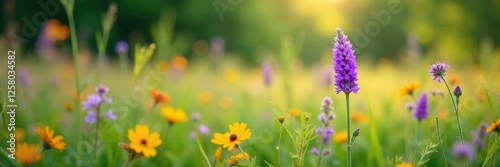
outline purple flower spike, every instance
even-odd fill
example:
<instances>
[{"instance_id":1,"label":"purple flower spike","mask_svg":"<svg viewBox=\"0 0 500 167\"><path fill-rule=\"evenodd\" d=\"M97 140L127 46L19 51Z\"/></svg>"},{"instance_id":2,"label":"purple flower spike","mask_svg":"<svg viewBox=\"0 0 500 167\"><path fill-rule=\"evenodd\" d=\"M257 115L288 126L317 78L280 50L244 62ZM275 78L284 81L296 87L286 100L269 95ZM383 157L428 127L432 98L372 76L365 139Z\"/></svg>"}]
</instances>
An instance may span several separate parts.
<instances>
[{"instance_id":1,"label":"purple flower spike","mask_svg":"<svg viewBox=\"0 0 500 167\"><path fill-rule=\"evenodd\" d=\"M435 80L439 83L441 83L441 77L447 76L446 75L446 71L449 67L450 66L446 64L441 62L436 62L436 63L432 65L429 71L433 78L433 80Z\"/></svg>"},{"instance_id":2,"label":"purple flower spike","mask_svg":"<svg viewBox=\"0 0 500 167\"><path fill-rule=\"evenodd\" d=\"M114 114L112 109L108 110L108 111L105 116L107 117L105 118L108 118L110 120L116 120L116 115Z\"/></svg>"},{"instance_id":3,"label":"purple flower spike","mask_svg":"<svg viewBox=\"0 0 500 167\"><path fill-rule=\"evenodd\" d=\"M415 118L416 118L420 121L426 118L427 118L428 112L428 105L429 107L427 95L425 92L424 95L423 93L417 103L416 109L414 113Z\"/></svg>"},{"instance_id":4,"label":"purple flower spike","mask_svg":"<svg viewBox=\"0 0 500 167\"><path fill-rule=\"evenodd\" d=\"M458 142L453 145L453 154L458 157L463 159L467 159L470 161L474 160L476 155L474 148L470 143L463 143Z\"/></svg>"},{"instance_id":5,"label":"purple flower spike","mask_svg":"<svg viewBox=\"0 0 500 167\"><path fill-rule=\"evenodd\" d=\"M273 73L272 64L269 62L264 62L261 67L263 80L265 85L268 86L272 83L273 77Z\"/></svg>"},{"instance_id":6,"label":"purple flower spike","mask_svg":"<svg viewBox=\"0 0 500 167\"><path fill-rule=\"evenodd\" d=\"M93 111L89 111L87 116L85 118L85 122L90 124L94 124L92 123L96 122L97 118L97 116L95 112Z\"/></svg>"},{"instance_id":7,"label":"purple flower spike","mask_svg":"<svg viewBox=\"0 0 500 167\"><path fill-rule=\"evenodd\" d=\"M324 145L328 145L330 142L331 136L332 136L334 132L332 128L329 125L328 128L327 126L323 135L323 142L326 144Z\"/></svg>"},{"instance_id":8,"label":"purple flower spike","mask_svg":"<svg viewBox=\"0 0 500 167\"><path fill-rule=\"evenodd\" d=\"M335 42L333 50L333 61L335 74L334 78L335 78L336 93L344 92L344 93L348 94L352 92L356 94L358 93L359 89L357 82L358 79L357 74L357 66L355 61L356 57L352 48L351 42L347 40L347 36L344 34L340 28L336 28L336 33Z\"/></svg>"},{"instance_id":9,"label":"purple flower spike","mask_svg":"<svg viewBox=\"0 0 500 167\"><path fill-rule=\"evenodd\" d=\"M319 154L319 150L315 147L314 146L311 150L311 154L318 156Z\"/></svg>"},{"instance_id":10,"label":"purple flower spike","mask_svg":"<svg viewBox=\"0 0 500 167\"><path fill-rule=\"evenodd\" d=\"M118 41L115 46L115 49L116 53L120 54L125 53L127 53L129 49L129 46L127 42L122 40L120 41Z\"/></svg>"}]
</instances>

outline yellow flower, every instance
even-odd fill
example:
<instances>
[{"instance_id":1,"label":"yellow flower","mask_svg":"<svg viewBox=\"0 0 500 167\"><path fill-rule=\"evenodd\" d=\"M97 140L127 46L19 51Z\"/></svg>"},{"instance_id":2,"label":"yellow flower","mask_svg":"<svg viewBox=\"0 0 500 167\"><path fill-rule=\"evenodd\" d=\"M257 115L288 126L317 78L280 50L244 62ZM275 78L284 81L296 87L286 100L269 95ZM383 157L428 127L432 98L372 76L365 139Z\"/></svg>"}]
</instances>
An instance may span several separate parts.
<instances>
[{"instance_id":1,"label":"yellow flower","mask_svg":"<svg viewBox=\"0 0 500 167\"><path fill-rule=\"evenodd\" d=\"M157 152L156 147L160 146L162 142L160 138L159 132L155 132L150 134L149 131L149 127L146 125L136 125L135 130L132 129L128 130L128 138L130 141L130 148L134 150L137 154L142 154L147 158L156 156Z\"/></svg>"},{"instance_id":2,"label":"yellow flower","mask_svg":"<svg viewBox=\"0 0 500 167\"><path fill-rule=\"evenodd\" d=\"M181 70L180 71L185 69L186 68L188 64L188 60L182 56L180 55L176 55L171 58L172 68L177 70Z\"/></svg>"},{"instance_id":3,"label":"yellow flower","mask_svg":"<svg viewBox=\"0 0 500 167\"><path fill-rule=\"evenodd\" d=\"M221 159L220 158L222 154L222 148L220 147L218 147L215 151L213 155L215 160Z\"/></svg>"},{"instance_id":4,"label":"yellow flower","mask_svg":"<svg viewBox=\"0 0 500 167\"><path fill-rule=\"evenodd\" d=\"M167 94L164 92L162 92L158 90L157 90L154 89L150 91L150 94L151 96L154 100L155 104L162 103L169 103L170 101L168 94Z\"/></svg>"},{"instance_id":5,"label":"yellow flower","mask_svg":"<svg viewBox=\"0 0 500 167\"><path fill-rule=\"evenodd\" d=\"M491 123L491 124L486 130L487 133L490 133L491 131L495 131L500 133L500 119L499 119L495 122Z\"/></svg>"},{"instance_id":6,"label":"yellow flower","mask_svg":"<svg viewBox=\"0 0 500 167\"><path fill-rule=\"evenodd\" d=\"M250 157L248 153L240 153L234 156L231 156L230 159L226 160L226 163L230 166L235 165L239 163L239 160L246 160Z\"/></svg>"},{"instance_id":7,"label":"yellow flower","mask_svg":"<svg viewBox=\"0 0 500 167\"><path fill-rule=\"evenodd\" d=\"M17 129L14 130L14 139L16 140L16 144L17 143L21 142L24 138L25 134L25 131L22 129L17 128ZM10 138L10 132L5 130L4 128L2 131L2 133L5 137Z\"/></svg>"},{"instance_id":8,"label":"yellow flower","mask_svg":"<svg viewBox=\"0 0 500 167\"><path fill-rule=\"evenodd\" d=\"M34 156L40 151L40 145L36 144L30 145L32 144L25 143L21 143L16 146L16 151L15 158L20 164L24 165L28 165L39 161L42 159L42 155L40 153L33 161Z\"/></svg>"},{"instance_id":9,"label":"yellow flower","mask_svg":"<svg viewBox=\"0 0 500 167\"><path fill-rule=\"evenodd\" d=\"M397 166L395 167L413 167L415 166L410 163L403 162L395 165Z\"/></svg>"},{"instance_id":10,"label":"yellow flower","mask_svg":"<svg viewBox=\"0 0 500 167\"><path fill-rule=\"evenodd\" d=\"M300 111L299 110L295 108L291 108L289 111L289 115L293 117L298 117L300 113Z\"/></svg>"},{"instance_id":11,"label":"yellow flower","mask_svg":"<svg viewBox=\"0 0 500 167\"><path fill-rule=\"evenodd\" d=\"M365 114L357 112L351 112L351 118L352 118L354 122L360 123L364 123L368 122L369 118L368 120L368 116L365 115Z\"/></svg>"},{"instance_id":12,"label":"yellow flower","mask_svg":"<svg viewBox=\"0 0 500 167\"><path fill-rule=\"evenodd\" d=\"M212 102L213 98L213 94L210 92L201 92L198 96L198 102L203 105L207 105Z\"/></svg>"},{"instance_id":13,"label":"yellow flower","mask_svg":"<svg viewBox=\"0 0 500 167\"><path fill-rule=\"evenodd\" d=\"M400 95L403 96L408 95L412 96L415 91L415 90L419 88L419 84L415 83L411 83L403 87L400 91Z\"/></svg>"},{"instance_id":14,"label":"yellow flower","mask_svg":"<svg viewBox=\"0 0 500 167\"><path fill-rule=\"evenodd\" d=\"M334 134L333 138L334 142L339 143L344 143L346 142L348 137L347 132L346 130L341 130Z\"/></svg>"},{"instance_id":15,"label":"yellow flower","mask_svg":"<svg viewBox=\"0 0 500 167\"><path fill-rule=\"evenodd\" d=\"M161 73L167 73L168 71L169 65L167 61L163 60L162 60L158 62L156 66L157 71L159 71Z\"/></svg>"},{"instance_id":16,"label":"yellow flower","mask_svg":"<svg viewBox=\"0 0 500 167\"><path fill-rule=\"evenodd\" d=\"M225 82L226 81L230 83L236 83L240 78L239 72L235 69L231 68L225 70L223 75L224 75Z\"/></svg>"},{"instance_id":17,"label":"yellow flower","mask_svg":"<svg viewBox=\"0 0 500 167\"><path fill-rule=\"evenodd\" d=\"M221 108L228 109L232 106L232 102L230 98L226 97L222 97L219 104Z\"/></svg>"},{"instance_id":18,"label":"yellow flower","mask_svg":"<svg viewBox=\"0 0 500 167\"><path fill-rule=\"evenodd\" d=\"M44 145L42 146L46 149L50 149L52 148L57 150L60 151L64 150L66 148L66 144L63 140L63 137L60 135L54 137L54 130L49 129L48 125L47 127L46 125L44 129L42 129L38 127L37 126L36 131L42 139Z\"/></svg>"},{"instance_id":19,"label":"yellow flower","mask_svg":"<svg viewBox=\"0 0 500 167\"><path fill-rule=\"evenodd\" d=\"M229 151L241 144L241 142L250 138L251 134L250 129L247 129L247 124L243 123L234 123L233 125L229 125L229 131L224 134L219 133L215 133L213 138L211 142L218 145L223 145L223 149L227 147Z\"/></svg>"},{"instance_id":20,"label":"yellow flower","mask_svg":"<svg viewBox=\"0 0 500 167\"><path fill-rule=\"evenodd\" d=\"M172 125L176 123L184 122L188 120L188 116L187 115L183 110L179 109L174 109L174 108L170 106L168 107L162 108L161 111L162 116L166 119L168 123Z\"/></svg>"}]
</instances>

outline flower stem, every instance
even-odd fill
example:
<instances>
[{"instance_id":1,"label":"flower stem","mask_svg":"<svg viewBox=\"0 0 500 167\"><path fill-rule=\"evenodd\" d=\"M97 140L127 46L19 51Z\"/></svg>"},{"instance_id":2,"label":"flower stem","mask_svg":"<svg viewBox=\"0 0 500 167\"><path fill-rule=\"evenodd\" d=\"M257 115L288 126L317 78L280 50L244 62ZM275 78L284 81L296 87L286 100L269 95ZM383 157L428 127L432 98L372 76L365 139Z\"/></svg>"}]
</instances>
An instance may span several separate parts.
<instances>
[{"instance_id":1,"label":"flower stem","mask_svg":"<svg viewBox=\"0 0 500 167\"><path fill-rule=\"evenodd\" d=\"M349 93L345 93L346 101L347 117L347 132L348 138L347 153L348 151L347 160L347 166L350 167L352 166L351 161L351 142L350 137L351 139L350 122L350 117L349 100Z\"/></svg>"},{"instance_id":2,"label":"flower stem","mask_svg":"<svg viewBox=\"0 0 500 167\"><path fill-rule=\"evenodd\" d=\"M33 166L34 162L37 156L38 157L44 150L43 145L41 149L40 147L40 150L36 153L32 159L30 165L29 163L29 167Z\"/></svg>"},{"instance_id":3,"label":"flower stem","mask_svg":"<svg viewBox=\"0 0 500 167\"><path fill-rule=\"evenodd\" d=\"M463 132L462 127L460 121L459 115L458 115L458 101L456 101L454 99L448 84L443 76L441 76L441 78L444 82L447 88L452 104L453 105L456 118L459 130L460 137L462 145L464 142ZM465 162L466 166L468 166L468 163L466 159Z\"/></svg>"},{"instance_id":4,"label":"flower stem","mask_svg":"<svg viewBox=\"0 0 500 167\"><path fill-rule=\"evenodd\" d=\"M276 146L277 154L277 158L278 166L281 166L280 157L280 145L282 137L283 126L284 125L280 124L280 133L277 148Z\"/></svg>"},{"instance_id":5,"label":"flower stem","mask_svg":"<svg viewBox=\"0 0 500 167\"><path fill-rule=\"evenodd\" d=\"M321 142L320 148L319 151L318 159L316 167L319 167L320 166L323 155L323 152L324 142Z\"/></svg>"},{"instance_id":6,"label":"flower stem","mask_svg":"<svg viewBox=\"0 0 500 167\"><path fill-rule=\"evenodd\" d=\"M133 157L131 153L125 162L122 166L122 167L126 167L131 161L131 160Z\"/></svg>"},{"instance_id":7,"label":"flower stem","mask_svg":"<svg viewBox=\"0 0 500 167\"><path fill-rule=\"evenodd\" d=\"M101 106L97 107L97 110L96 113L97 111L96 115L97 113L96 120L96 130L94 138L93 146L94 150L94 162L96 166L97 164L97 145L99 129L100 119L100 107Z\"/></svg>"},{"instance_id":8,"label":"flower stem","mask_svg":"<svg viewBox=\"0 0 500 167\"><path fill-rule=\"evenodd\" d=\"M199 137L198 132L196 135L196 140L198 147L204 158L208 166L209 167L211 167L211 164L208 157L207 156L204 150L200 140Z\"/></svg>"},{"instance_id":9,"label":"flower stem","mask_svg":"<svg viewBox=\"0 0 500 167\"><path fill-rule=\"evenodd\" d=\"M441 138L441 136L439 126L438 116L436 116L435 119L437 132L439 143L441 150L442 157L445 164L445 167L448 167L448 165L445 153L444 151L443 142Z\"/></svg>"}]
</instances>

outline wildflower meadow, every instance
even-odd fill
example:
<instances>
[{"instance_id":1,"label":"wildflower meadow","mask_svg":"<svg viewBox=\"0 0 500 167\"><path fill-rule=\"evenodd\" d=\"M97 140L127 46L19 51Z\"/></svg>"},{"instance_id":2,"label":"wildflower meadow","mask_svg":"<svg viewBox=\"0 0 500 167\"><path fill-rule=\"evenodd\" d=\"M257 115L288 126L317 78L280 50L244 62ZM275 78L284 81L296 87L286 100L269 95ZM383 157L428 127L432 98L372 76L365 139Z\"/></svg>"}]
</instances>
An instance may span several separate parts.
<instances>
[{"instance_id":1,"label":"wildflower meadow","mask_svg":"<svg viewBox=\"0 0 500 167\"><path fill-rule=\"evenodd\" d=\"M263 167L392 166L396 167L441 166L451 167L500 166L500 84L500 33L494 28L500 26L498 14L500 2L486 2L472 5L467 2L421 0L377 2L334 0L251 1L239 0L197 2L191 1L115 1L43 0L30 2L2 0L0 27L1 76L0 89L0 167L83 166L163 166L186 167L259 166Z\"/></svg>"}]
</instances>

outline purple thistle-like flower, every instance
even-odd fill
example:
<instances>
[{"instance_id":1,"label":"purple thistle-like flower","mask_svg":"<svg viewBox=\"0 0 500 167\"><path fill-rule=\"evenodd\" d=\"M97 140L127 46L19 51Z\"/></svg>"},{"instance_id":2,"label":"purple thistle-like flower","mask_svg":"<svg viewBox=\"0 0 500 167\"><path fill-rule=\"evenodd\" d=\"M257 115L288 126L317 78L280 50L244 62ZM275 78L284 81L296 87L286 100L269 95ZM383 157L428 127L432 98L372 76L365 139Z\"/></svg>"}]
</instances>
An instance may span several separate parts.
<instances>
[{"instance_id":1,"label":"purple thistle-like flower","mask_svg":"<svg viewBox=\"0 0 500 167\"><path fill-rule=\"evenodd\" d=\"M268 86L272 83L273 77L273 70L272 65L271 63L266 61L267 62L262 63L261 69L263 80L265 85Z\"/></svg>"},{"instance_id":2,"label":"purple thistle-like flower","mask_svg":"<svg viewBox=\"0 0 500 167\"><path fill-rule=\"evenodd\" d=\"M90 124L94 124L92 123L96 122L97 118L97 116L95 112L93 111L89 111L86 117L85 118L85 122L89 123Z\"/></svg>"},{"instance_id":3,"label":"purple thistle-like flower","mask_svg":"<svg viewBox=\"0 0 500 167\"><path fill-rule=\"evenodd\" d=\"M447 76L446 75L446 71L449 67L450 66L445 63L441 62L436 62L436 63L432 65L429 71L433 78L433 80L437 80L438 83L441 83L441 77Z\"/></svg>"},{"instance_id":4,"label":"purple thistle-like flower","mask_svg":"<svg viewBox=\"0 0 500 167\"><path fill-rule=\"evenodd\" d=\"M127 53L129 50L129 46L127 42L123 40L121 40L117 42L115 46L115 52L119 54Z\"/></svg>"},{"instance_id":5,"label":"purple thistle-like flower","mask_svg":"<svg viewBox=\"0 0 500 167\"><path fill-rule=\"evenodd\" d=\"M316 147L313 147L311 150L311 154L318 156L320 154L319 151Z\"/></svg>"},{"instance_id":6,"label":"purple thistle-like flower","mask_svg":"<svg viewBox=\"0 0 500 167\"><path fill-rule=\"evenodd\" d=\"M117 118L115 114L114 114L112 109L108 110L109 111L105 114L106 118L108 118L110 120L116 120L116 118Z\"/></svg>"},{"instance_id":7,"label":"purple thistle-like flower","mask_svg":"<svg viewBox=\"0 0 500 167\"><path fill-rule=\"evenodd\" d=\"M471 143L462 143L458 142L453 145L453 154L458 157L463 159L474 160L476 155L474 148Z\"/></svg>"},{"instance_id":8,"label":"purple thistle-like flower","mask_svg":"<svg viewBox=\"0 0 500 167\"><path fill-rule=\"evenodd\" d=\"M471 143L472 141L472 145L473 144L480 149L484 148L485 146L485 142L481 139L478 137L473 137Z\"/></svg>"},{"instance_id":9,"label":"purple thistle-like flower","mask_svg":"<svg viewBox=\"0 0 500 167\"><path fill-rule=\"evenodd\" d=\"M343 92L347 94L353 92L357 95L359 88L357 82L358 79L356 70L357 70L356 60L355 62L356 57L352 48L351 42L347 40L347 36L344 34L340 28L336 28L336 33L335 42L333 50L333 61L335 74L334 79L335 77L336 94Z\"/></svg>"},{"instance_id":10,"label":"purple thistle-like flower","mask_svg":"<svg viewBox=\"0 0 500 167\"><path fill-rule=\"evenodd\" d=\"M201 126L200 124L199 130L202 135L208 135L210 132L210 130L206 125L202 124Z\"/></svg>"},{"instance_id":11,"label":"purple thistle-like flower","mask_svg":"<svg viewBox=\"0 0 500 167\"><path fill-rule=\"evenodd\" d=\"M420 121L426 118L427 118L429 108L428 110L428 105L429 107L427 95L425 92L424 95L423 93L417 103L416 110L414 112L414 116Z\"/></svg>"}]
</instances>

